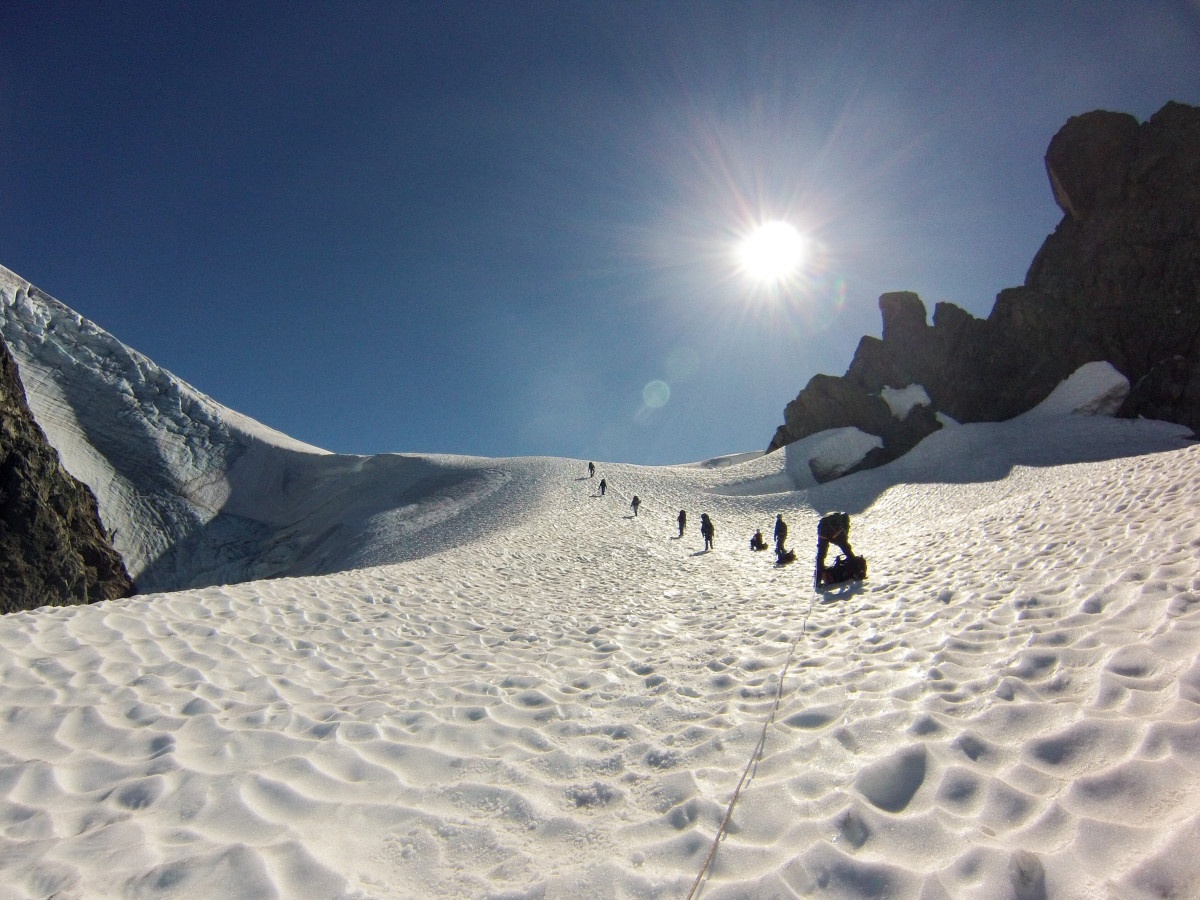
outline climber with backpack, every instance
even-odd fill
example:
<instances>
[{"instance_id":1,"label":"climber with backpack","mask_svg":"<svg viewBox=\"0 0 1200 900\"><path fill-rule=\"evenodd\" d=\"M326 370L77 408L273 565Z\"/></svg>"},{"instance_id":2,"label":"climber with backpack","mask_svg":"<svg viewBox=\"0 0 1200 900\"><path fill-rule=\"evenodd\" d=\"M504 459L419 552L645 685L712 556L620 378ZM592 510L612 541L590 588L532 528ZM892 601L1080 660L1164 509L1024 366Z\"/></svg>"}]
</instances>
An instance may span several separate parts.
<instances>
[{"instance_id":1,"label":"climber with backpack","mask_svg":"<svg viewBox=\"0 0 1200 900\"><path fill-rule=\"evenodd\" d=\"M818 523L816 565L814 576L815 585L819 587L824 584L834 584L851 580L862 580L866 578L867 567L865 558L855 555L849 542L850 518L846 512L831 512L822 517ZM825 561L830 544L837 546L844 555L838 557L833 566L825 567Z\"/></svg>"}]
</instances>

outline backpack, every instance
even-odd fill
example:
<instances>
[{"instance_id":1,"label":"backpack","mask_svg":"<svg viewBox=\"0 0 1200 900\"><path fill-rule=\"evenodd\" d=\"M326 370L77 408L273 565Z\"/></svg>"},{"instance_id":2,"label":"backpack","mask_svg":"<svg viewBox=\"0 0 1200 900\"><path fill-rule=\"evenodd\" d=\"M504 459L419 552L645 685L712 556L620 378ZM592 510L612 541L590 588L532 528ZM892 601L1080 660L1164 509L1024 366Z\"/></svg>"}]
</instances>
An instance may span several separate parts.
<instances>
[{"instance_id":1,"label":"backpack","mask_svg":"<svg viewBox=\"0 0 1200 900\"><path fill-rule=\"evenodd\" d=\"M823 574L822 583L827 584L836 584L853 580L865 580L867 576L867 562L865 557L857 556L847 557L839 554L832 566L828 567Z\"/></svg>"}]
</instances>

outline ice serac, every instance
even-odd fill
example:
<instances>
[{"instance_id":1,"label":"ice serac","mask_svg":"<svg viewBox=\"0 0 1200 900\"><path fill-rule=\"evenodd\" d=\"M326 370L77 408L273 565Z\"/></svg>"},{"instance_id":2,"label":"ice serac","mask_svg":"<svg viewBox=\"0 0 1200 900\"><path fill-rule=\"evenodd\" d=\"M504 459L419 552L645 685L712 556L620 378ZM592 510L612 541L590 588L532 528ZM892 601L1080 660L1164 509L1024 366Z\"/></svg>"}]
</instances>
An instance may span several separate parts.
<instances>
[{"instance_id":1,"label":"ice serac","mask_svg":"<svg viewBox=\"0 0 1200 900\"><path fill-rule=\"evenodd\" d=\"M1170 102L1143 124L1124 113L1097 111L1071 118L1052 139L1044 159L1050 188L1064 216L1034 258L1023 285L1001 290L987 319L978 319L951 303L936 304L930 325L925 305L914 292L894 292L881 296L882 338L864 336L844 377L816 376L787 407L769 451L828 429L852 426L882 437L882 447L863 462L863 469L895 459L939 427L939 413L962 423L1008 420L1035 407L1082 365L1109 362L1132 386L1117 415L1160 419L1200 430L1200 108ZM922 386L932 401L919 418L906 419L900 436L888 434L876 400L885 389L902 389L914 385Z\"/></svg>"},{"instance_id":2,"label":"ice serac","mask_svg":"<svg viewBox=\"0 0 1200 900\"><path fill-rule=\"evenodd\" d=\"M67 473L29 409L16 363L4 341L0 339L0 614L52 605L63 606L131 596L134 586L100 519L96 499L88 487Z\"/></svg>"},{"instance_id":3,"label":"ice serac","mask_svg":"<svg viewBox=\"0 0 1200 900\"><path fill-rule=\"evenodd\" d=\"M416 558L433 550L418 533L432 522L449 523L448 536L438 547L473 539L470 529L452 526L459 510L471 499L487 500L503 480L493 465L454 458L392 454L365 456L333 454L289 437L216 402L17 275L0 266L0 331L22 369L31 413L61 457L63 467L95 492L101 516L140 591L147 593L286 576L311 575Z\"/></svg>"}]
</instances>

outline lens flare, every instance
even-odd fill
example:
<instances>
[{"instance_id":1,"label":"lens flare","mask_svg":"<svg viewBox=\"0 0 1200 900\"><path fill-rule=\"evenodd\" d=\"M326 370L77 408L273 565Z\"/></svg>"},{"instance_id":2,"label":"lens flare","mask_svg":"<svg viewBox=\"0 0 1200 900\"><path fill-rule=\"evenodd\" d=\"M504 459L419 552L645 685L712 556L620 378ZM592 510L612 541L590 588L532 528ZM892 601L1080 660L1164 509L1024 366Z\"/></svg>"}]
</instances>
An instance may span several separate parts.
<instances>
[{"instance_id":1,"label":"lens flare","mask_svg":"<svg viewBox=\"0 0 1200 900\"><path fill-rule=\"evenodd\" d=\"M646 407L653 409L657 409L666 405L670 398L671 391L669 386L664 381L658 380L653 380L646 384L643 390L643 401Z\"/></svg>"}]
</instances>

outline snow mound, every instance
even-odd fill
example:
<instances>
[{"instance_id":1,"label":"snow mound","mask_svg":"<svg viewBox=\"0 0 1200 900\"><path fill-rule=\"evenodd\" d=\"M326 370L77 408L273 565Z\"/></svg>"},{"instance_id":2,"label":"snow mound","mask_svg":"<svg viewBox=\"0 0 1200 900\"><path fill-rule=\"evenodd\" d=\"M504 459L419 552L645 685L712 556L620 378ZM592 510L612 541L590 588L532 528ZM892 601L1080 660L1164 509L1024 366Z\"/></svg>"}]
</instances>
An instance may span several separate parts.
<instances>
[{"instance_id":1,"label":"snow mound","mask_svg":"<svg viewBox=\"0 0 1200 900\"><path fill-rule=\"evenodd\" d=\"M1023 415L1035 418L1076 414L1110 416L1115 414L1129 394L1130 388L1129 381L1108 362L1095 361L1083 365L1056 387L1052 393L1035 408Z\"/></svg>"},{"instance_id":2,"label":"snow mound","mask_svg":"<svg viewBox=\"0 0 1200 900\"><path fill-rule=\"evenodd\" d=\"M1108 363L1096 362L1084 365L1062 382L1038 407L1016 418L1031 427L1008 429L997 423L961 424L939 412L938 417L943 426L902 457L880 468L845 477L868 495L879 483L907 480L922 482L943 479L955 481L985 481L1004 477L1014 465L1054 465L1137 453L1142 440L1149 440L1157 448L1177 447L1189 430L1166 423L1145 423L1147 427L1131 430L1114 422L1112 427L1090 425L1079 417L1113 415L1129 392L1128 381ZM770 494L784 491L812 489L853 469L882 441L853 427L823 431L785 446L786 465L763 473L744 466L739 473L748 477L732 479L716 490L732 495ZM883 395L894 415L902 419L916 407L931 402L923 388L915 385L901 390L884 389Z\"/></svg>"},{"instance_id":3,"label":"snow mound","mask_svg":"<svg viewBox=\"0 0 1200 900\"><path fill-rule=\"evenodd\" d=\"M819 483L839 478L862 461L871 450L882 447L883 443L880 437L866 433L857 428L849 427L821 432L802 454L793 454L807 459L807 465L815 481ZM789 467L793 463L789 454Z\"/></svg>"}]
</instances>

